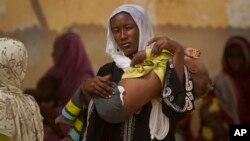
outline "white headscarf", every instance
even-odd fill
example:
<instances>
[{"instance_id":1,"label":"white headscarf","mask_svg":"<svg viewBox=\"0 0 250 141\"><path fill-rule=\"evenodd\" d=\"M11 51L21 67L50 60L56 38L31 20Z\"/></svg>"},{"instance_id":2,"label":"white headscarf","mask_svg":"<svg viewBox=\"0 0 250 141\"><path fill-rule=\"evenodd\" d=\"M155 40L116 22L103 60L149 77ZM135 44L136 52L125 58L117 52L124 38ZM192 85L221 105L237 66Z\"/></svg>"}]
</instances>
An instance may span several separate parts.
<instances>
[{"instance_id":1,"label":"white headscarf","mask_svg":"<svg viewBox=\"0 0 250 141\"><path fill-rule=\"evenodd\" d=\"M42 121L43 119L40 113L40 110L38 105L32 96L23 94L21 88L26 72L28 55L27 57L27 50L21 42L12 39L4 38L0 38L0 133L9 137L13 140L24 141L43 141L43 125Z\"/></svg>"},{"instance_id":2,"label":"white headscarf","mask_svg":"<svg viewBox=\"0 0 250 141\"><path fill-rule=\"evenodd\" d=\"M106 51L112 58L115 62L118 67L123 69L123 70L127 69L130 65L131 60L127 57L126 57L122 51L116 51L119 47L115 41L112 34L110 24L110 19L115 15L121 12L126 12L130 14L137 25L139 30L139 44L138 51L146 49L148 42L152 39L153 35L153 30L150 22L149 21L148 17L143 8L137 5L131 4L124 4L115 9L111 14L109 18L108 25L107 42ZM151 111L149 124L151 137L152 139L156 138L160 140L164 139L168 133L169 129L169 119L162 112L162 110L161 101L157 100L158 99L154 99L152 100L151 101L152 105L152 109Z\"/></svg>"},{"instance_id":3,"label":"white headscarf","mask_svg":"<svg viewBox=\"0 0 250 141\"><path fill-rule=\"evenodd\" d=\"M149 21L148 17L143 8L137 5L131 4L124 4L114 9L110 16L108 21L108 25L107 40L106 53L110 55L115 62L118 67L123 69L123 70L129 67L130 65L131 60L127 57L126 57L122 51L117 51L117 50L119 47L115 41L113 37L110 25L110 19L115 15L121 12L126 12L130 14L137 25L139 30L139 44L138 51L143 50L145 50L149 41L153 36L153 32L151 24Z\"/></svg>"}]
</instances>

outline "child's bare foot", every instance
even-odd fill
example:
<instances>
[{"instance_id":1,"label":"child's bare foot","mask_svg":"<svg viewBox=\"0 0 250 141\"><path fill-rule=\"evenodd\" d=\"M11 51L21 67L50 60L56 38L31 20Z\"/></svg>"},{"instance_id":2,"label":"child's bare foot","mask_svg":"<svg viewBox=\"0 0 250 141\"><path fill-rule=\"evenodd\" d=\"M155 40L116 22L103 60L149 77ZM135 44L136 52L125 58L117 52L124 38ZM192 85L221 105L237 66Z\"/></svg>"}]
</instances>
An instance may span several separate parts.
<instances>
[{"instance_id":1,"label":"child's bare foot","mask_svg":"<svg viewBox=\"0 0 250 141\"><path fill-rule=\"evenodd\" d=\"M56 124L61 123L72 125L73 125L73 121L67 119L63 116L62 115L58 116L55 120L55 122Z\"/></svg>"}]
</instances>

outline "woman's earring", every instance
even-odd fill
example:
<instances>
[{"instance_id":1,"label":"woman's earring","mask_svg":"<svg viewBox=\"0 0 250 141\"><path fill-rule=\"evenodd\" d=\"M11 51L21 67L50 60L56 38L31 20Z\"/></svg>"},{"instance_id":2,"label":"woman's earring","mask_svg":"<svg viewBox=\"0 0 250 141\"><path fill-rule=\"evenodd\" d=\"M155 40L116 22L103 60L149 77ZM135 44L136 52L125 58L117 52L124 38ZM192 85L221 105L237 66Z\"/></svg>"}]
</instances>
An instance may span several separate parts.
<instances>
[{"instance_id":1,"label":"woman's earring","mask_svg":"<svg viewBox=\"0 0 250 141\"><path fill-rule=\"evenodd\" d=\"M117 52L119 52L120 51L117 47Z\"/></svg>"}]
</instances>

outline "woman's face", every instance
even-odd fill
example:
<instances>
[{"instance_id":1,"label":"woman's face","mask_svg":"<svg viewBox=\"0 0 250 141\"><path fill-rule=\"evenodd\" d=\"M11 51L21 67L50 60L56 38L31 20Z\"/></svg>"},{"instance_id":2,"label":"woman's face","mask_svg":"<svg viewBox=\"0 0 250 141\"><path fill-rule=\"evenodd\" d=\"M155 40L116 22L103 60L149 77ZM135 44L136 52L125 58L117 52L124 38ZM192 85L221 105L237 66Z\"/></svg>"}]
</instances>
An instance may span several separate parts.
<instances>
[{"instance_id":1,"label":"woman's face","mask_svg":"<svg viewBox=\"0 0 250 141\"><path fill-rule=\"evenodd\" d=\"M228 60L226 60L228 64L230 69L233 71L238 71L242 69L243 69L244 65L244 57L243 53L240 49L234 48L230 48L232 49L228 49L226 53L226 59Z\"/></svg>"},{"instance_id":2,"label":"woman's face","mask_svg":"<svg viewBox=\"0 0 250 141\"><path fill-rule=\"evenodd\" d=\"M125 12L121 12L112 17L110 21L111 30L113 35L114 39L122 52L124 52L124 53L127 57L132 58L134 54L138 51L139 39L139 30L137 25L133 19L129 14Z\"/></svg>"}]
</instances>

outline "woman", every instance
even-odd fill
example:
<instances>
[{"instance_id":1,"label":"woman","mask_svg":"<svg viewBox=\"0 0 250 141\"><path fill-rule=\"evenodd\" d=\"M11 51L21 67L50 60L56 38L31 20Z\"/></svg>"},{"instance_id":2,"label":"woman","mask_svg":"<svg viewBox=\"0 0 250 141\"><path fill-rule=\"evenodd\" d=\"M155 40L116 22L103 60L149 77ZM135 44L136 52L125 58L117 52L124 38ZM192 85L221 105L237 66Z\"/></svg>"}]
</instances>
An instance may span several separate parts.
<instances>
[{"instance_id":1,"label":"woman","mask_svg":"<svg viewBox=\"0 0 250 141\"><path fill-rule=\"evenodd\" d=\"M106 52L113 58L114 62L108 63L100 68L96 77L83 82L82 91L85 98L85 102L89 102L92 96L98 96L107 97L111 96L114 88L112 82L118 83L121 79L122 75L126 69L130 66L131 60L138 51L145 50L148 44L154 43L153 48L153 54L159 54L161 50L164 46L173 47L178 47L183 48L180 44L166 37L153 38L153 33L152 28L142 7L130 4L125 4L115 9L112 13L109 20ZM155 102L149 102L142 107L137 113L128 118L125 122L114 124L109 123L100 118L95 108L90 105L88 115L88 123L85 134L84 140L91 141L93 140L98 141L117 141L124 140L128 141L133 140L137 141L157 140L167 140L169 141L174 140L174 135L177 122L183 113L176 113L176 116L170 117L169 118L164 114L168 114L168 110L164 109L167 104L165 101L157 101ZM182 79L177 79L182 77L177 76L174 78L182 88ZM176 68L177 72L179 70L183 71L183 64L180 68ZM183 55L182 51L177 51L174 53ZM153 111L157 111L159 113L152 114ZM151 124L156 118L157 120L155 123ZM192 106L187 108L193 109ZM182 103L185 103L184 98ZM161 109L162 105L163 109Z\"/></svg>"},{"instance_id":2,"label":"woman","mask_svg":"<svg viewBox=\"0 0 250 141\"><path fill-rule=\"evenodd\" d=\"M21 86L26 73L27 63L28 60L27 51L23 44L19 41L7 38L0 38L0 50L1 54L0 65L0 122L0 141L43 141L43 126L42 121L43 119L40 113L39 107L35 100L32 96L22 93Z\"/></svg>"},{"instance_id":3,"label":"woman","mask_svg":"<svg viewBox=\"0 0 250 141\"><path fill-rule=\"evenodd\" d=\"M249 72L250 64L250 45L248 41L243 37L239 36L236 36L229 38L225 46L224 52L222 60L222 71L215 79L215 93L224 111L226 116L230 123L235 124L250 124L250 113L248 109L250 109L248 102L250 99L250 92L249 88L250 84L250 70Z\"/></svg>"},{"instance_id":4,"label":"woman","mask_svg":"<svg viewBox=\"0 0 250 141\"><path fill-rule=\"evenodd\" d=\"M87 54L84 48L84 46L81 40L80 36L72 32L68 32L58 37L57 37L54 43L54 47L52 55L54 63L54 65L49 69L44 77L52 77L58 80L59 82L59 88L57 89L56 96L63 105L65 105L70 98L78 88L81 84L83 80L94 77L94 73L90 62Z\"/></svg>"},{"instance_id":5,"label":"woman","mask_svg":"<svg viewBox=\"0 0 250 141\"><path fill-rule=\"evenodd\" d=\"M88 79L93 77L94 75L92 68L80 36L72 32L67 32L57 37L54 43L54 47L52 55L54 64L47 72L39 81L36 90L36 95L38 99L41 110L44 117L45 133L45 141L57 141L67 135L69 127L60 127L54 123L55 119L60 113L63 107L70 98L77 90L81 84L83 80Z\"/></svg>"}]
</instances>

